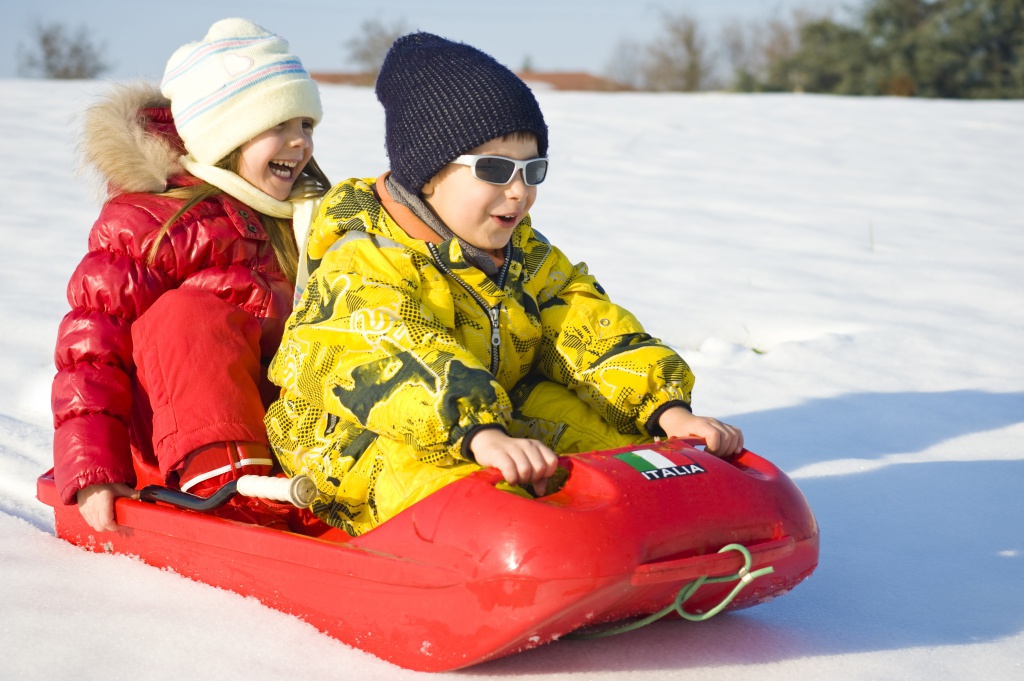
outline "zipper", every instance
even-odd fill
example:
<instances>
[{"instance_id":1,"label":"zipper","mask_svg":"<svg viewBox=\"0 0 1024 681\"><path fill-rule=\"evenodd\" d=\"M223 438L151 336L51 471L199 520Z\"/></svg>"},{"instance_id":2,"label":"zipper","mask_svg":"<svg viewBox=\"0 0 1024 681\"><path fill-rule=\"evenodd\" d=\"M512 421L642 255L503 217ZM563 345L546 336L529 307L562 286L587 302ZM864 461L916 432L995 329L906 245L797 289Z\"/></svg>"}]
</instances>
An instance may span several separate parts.
<instances>
[{"instance_id":1,"label":"zipper","mask_svg":"<svg viewBox=\"0 0 1024 681\"><path fill-rule=\"evenodd\" d=\"M499 327L501 306L499 302L497 305L487 310L491 324L491 373L496 374L497 370L496 361L499 357L500 353L500 329Z\"/></svg>"},{"instance_id":2,"label":"zipper","mask_svg":"<svg viewBox=\"0 0 1024 681\"><path fill-rule=\"evenodd\" d=\"M426 243L433 257L436 265L446 274L462 286L480 306L487 315L491 324L490 345L490 373L496 377L500 360L500 321L501 303L499 302L492 307L487 302L475 289L459 277L448 267L444 264L435 245L431 243ZM505 261L499 275L499 288L503 288L509 265L509 255L508 246L506 246Z\"/></svg>"}]
</instances>

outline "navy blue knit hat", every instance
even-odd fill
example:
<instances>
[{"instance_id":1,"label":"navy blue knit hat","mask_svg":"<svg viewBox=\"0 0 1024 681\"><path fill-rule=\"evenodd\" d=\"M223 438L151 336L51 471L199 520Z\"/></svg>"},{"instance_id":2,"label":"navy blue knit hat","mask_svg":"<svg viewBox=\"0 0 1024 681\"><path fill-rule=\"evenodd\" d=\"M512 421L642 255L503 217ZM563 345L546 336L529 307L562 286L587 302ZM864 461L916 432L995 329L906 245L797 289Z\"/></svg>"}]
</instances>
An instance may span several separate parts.
<instances>
[{"instance_id":1,"label":"navy blue knit hat","mask_svg":"<svg viewBox=\"0 0 1024 681\"><path fill-rule=\"evenodd\" d=\"M540 156L546 156L548 144L547 128L539 106L530 88L510 70L477 48L427 33L420 32L406 35L396 40L388 52L376 82L376 95L386 111L386 147L394 180L415 195L440 170L457 157L490 140L518 132L532 133L536 138Z\"/></svg>"}]
</instances>

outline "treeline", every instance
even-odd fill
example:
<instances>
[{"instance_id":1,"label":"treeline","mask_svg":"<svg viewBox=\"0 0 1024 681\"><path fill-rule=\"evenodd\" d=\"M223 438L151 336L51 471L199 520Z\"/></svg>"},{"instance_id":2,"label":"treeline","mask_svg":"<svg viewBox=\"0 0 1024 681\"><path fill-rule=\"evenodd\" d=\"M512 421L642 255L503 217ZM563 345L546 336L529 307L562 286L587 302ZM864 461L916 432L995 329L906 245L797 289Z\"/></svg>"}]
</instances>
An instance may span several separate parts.
<instances>
[{"instance_id":1,"label":"treeline","mask_svg":"<svg viewBox=\"0 0 1024 681\"><path fill-rule=\"evenodd\" d=\"M1024 98L1024 0L868 0L844 21L812 9L796 10L787 16L747 22L734 21L725 25L715 46L694 17L684 14L665 14L661 34L647 46L625 43L618 47L607 76L638 89L687 91L722 89L746 92L804 92L855 95L893 95L954 98Z\"/></svg>"},{"instance_id":2,"label":"treeline","mask_svg":"<svg viewBox=\"0 0 1024 681\"><path fill-rule=\"evenodd\" d=\"M764 19L728 22L714 41L695 17L687 14L664 13L661 32L647 44L623 42L617 48L605 75L623 84L641 90L670 91L728 90L744 92L803 92L854 95L894 95L951 98L1024 98L1024 0L864 0L841 21L830 10L802 9ZM54 78L92 78L109 69L102 45L95 45L85 27L73 34L60 23L39 24L30 32L28 48L19 44L19 75ZM387 24L370 19L343 45L351 62L373 76L394 38L409 30L403 20Z\"/></svg>"}]
</instances>

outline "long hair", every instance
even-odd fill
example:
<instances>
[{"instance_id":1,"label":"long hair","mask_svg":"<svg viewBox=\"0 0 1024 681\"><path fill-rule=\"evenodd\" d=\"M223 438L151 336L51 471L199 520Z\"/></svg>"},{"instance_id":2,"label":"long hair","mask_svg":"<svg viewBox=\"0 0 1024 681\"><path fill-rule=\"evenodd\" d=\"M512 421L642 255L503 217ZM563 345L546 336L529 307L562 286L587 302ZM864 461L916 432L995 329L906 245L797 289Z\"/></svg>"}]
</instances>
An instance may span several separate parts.
<instances>
[{"instance_id":1,"label":"long hair","mask_svg":"<svg viewBox=\"0 0 1024 681\"><path fill-rule=\"evenodd\" d=\"M260 213L260 219L282 271L291 282L295 281L298 264L298 250L290 220L270 216ZM155 261L160 244L172 226L189 210L206 199L224 193L221 189L203 180L199 184L169 189L159 195L184 200L183 204L161 227L149 251L147 261L151 266ZM314 158L311 158L294 184L292 195L300 194L307 197L323 195L330 187L330 182ZM233 151L215 165L236 174L241 164L241 148Z\"/></svg>"}]
</instances>

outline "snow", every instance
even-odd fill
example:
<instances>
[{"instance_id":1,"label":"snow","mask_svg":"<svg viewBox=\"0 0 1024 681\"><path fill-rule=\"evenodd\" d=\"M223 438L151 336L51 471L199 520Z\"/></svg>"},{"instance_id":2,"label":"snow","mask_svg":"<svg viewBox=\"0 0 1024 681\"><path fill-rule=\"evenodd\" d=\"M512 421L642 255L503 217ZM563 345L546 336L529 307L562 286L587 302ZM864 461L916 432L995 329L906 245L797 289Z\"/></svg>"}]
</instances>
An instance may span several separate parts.
<instances>
[{"instance_id":1,"label":"snow","mask_svg":"<svg viewBox=\"0 0 1024 681\"><path fill-rule=\"evenodd\" d=\"M774 460L797 481L816 513L822 532L821 565L812 578L781 599L701 624L665 622L603 642L563 641L448 676L665 680L911 679L1024 679L1024 279L1023 102L962 102L793 96L590 94L538 92L551 129L552 171L534 210L535 225L573 258L586 261L610 294L689 360L698 376L694 408L743 427L749 448ZM0 80L0 189L3 205L0 295L5 328L0 355L0 679L352 678L397 680L420 677L330 639L294 618L126 557L90 554L54 538L49 510L34 499L35 477L50 466L49 390L55 330L66 309L63 289L80 256L98 206L85 179L74 177L76 115L102 84ZM369 89L326 87L326 119L316 134L319 160L334 180L385 170L382 114Z\"/></svg>"}]
</instances>

